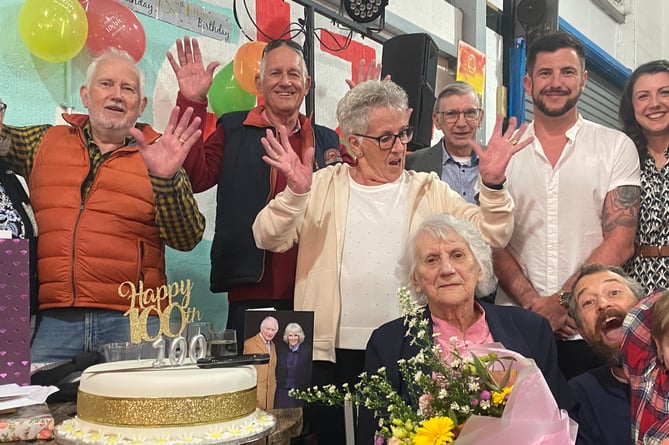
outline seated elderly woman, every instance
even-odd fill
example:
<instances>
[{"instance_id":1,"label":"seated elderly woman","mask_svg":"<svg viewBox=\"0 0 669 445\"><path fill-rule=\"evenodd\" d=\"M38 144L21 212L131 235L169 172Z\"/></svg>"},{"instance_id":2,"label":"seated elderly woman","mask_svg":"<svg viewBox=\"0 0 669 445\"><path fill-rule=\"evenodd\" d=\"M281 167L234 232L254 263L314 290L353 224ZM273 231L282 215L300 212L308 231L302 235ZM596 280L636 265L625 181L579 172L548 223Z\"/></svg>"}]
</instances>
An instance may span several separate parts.
<instances>
[{"instance_id":1,"label":"seated elderly woman","mask_svg":"<svg viewBox=\"0 0 669 445\"><path fill-rule=\"evenodd\" d=\"M337 117L344 136L357 160L356 165L336 164L313 172L313 150L307 150L300 159L291 146L286 129L279 126L276 137L270 129L262 140L266 154L263 159L285 177L288 186L259 212L253 225L253 235L259 248L280 253L298 245L294 300L294 310L314 311L314 327L312 383L316 385L354 383L364 366L364 350L372 330L400 315L400 306L394 295L399 283L393 273L402 250L402 244L426 217L436 213L448 213L470 221L477 226L486 240L498 248L507 244L513 228L513 201L505 185L505 170L511 156L531 142L532 138L519 141L527 127L523 124L515 134L515 119L511 117L508 130L502 131L502 116L498 116L493 134L484 151L472 140L472 147L479 157L480 189L480 206L468 203L435 174L419 173L404 170L405 153L414 131L409 124L410 109L406 92L392 81L368 81L359 84L348 92L337 106ZM311 424L323 421L325 425L316 426L319 445L340 445L346 441L342 433L343 411L339 409L341 421L333 420L334 413L311 415L305 412L305 419L311 417Z\"/></svg>"},{"instance_id":2,"label":"seated elderly woman","mask_svg":"<svg viewBox=\"0 0 669 445\"><path fill-rule=\"evenodd\" d=\"M476 300L476 296L486 296L494 290L496 283L492 265L491 248L482 238L480 232L469 223L442 213L425 219L416 232L408 241L399 263L402 281L420 303L426 303L424 314L430 321L430 329L441 334L436 338L443 351L451 350L450 339L455 336L458 340L458 348L461 353L466 351L469 344L501 343L507 348L534 360L544 376L554 396L561 408L566 408L571 404L566 381L558 369L554 336L547 320L539 315L519 307L499 306ZM419 354L418 346L411 344L401 317L383 325L374 331L367 345L364 369L371 375L380 368L385 366L390 383L404 396L408 395L397 365L399 359L407 359ZM378 424L367 410L361 410L358 425L358 444L371 444Z\"/></svg>"}]
</instances>

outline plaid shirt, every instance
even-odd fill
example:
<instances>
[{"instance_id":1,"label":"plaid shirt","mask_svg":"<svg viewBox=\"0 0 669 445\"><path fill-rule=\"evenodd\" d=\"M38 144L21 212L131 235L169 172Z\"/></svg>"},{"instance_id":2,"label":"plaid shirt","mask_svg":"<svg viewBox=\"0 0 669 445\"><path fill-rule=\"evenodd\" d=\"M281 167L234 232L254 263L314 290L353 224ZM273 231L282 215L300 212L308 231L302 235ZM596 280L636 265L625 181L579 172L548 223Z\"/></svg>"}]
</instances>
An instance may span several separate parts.
<instances>
[{"instance_id":1,"label":"plaid shirt","mask_svg":"<svg viewBox=\"0 0 669 445\"><path fill-rule=\"evenodd\" d=\"M651 335L651 329L654 303L664 294L660 291L655 291L645 298L626 316L623 327L623 338L621 346L624 368L629 378L630 388L632 432L636 445L657 445L664 438L669 437L669 374L662 361L658 360L656 348Z\"/></svg>"},{"instance_id":2,"label":"plaid shirt","mask_svg":"<svg viewBox=\"0 0 669 445\"><path fill-rule=\"evenodd\" d=\"M182 167L173 178L161 178L149 175L152 186L156 208L156 225L165 244L177 250L187 251L193 249L200 240L204 231L205 221L204 217L200 212L192 191L191 185L185 172ZM2 134L11 137L12 143L8 153L0 153L9 169L25 178L29 176L39 146L44 135L51 125L45 125L18 127L3 125ZM89 124L82 130L87 142L87 147L90 158L91 168L88 175L81 188L82 196L86 196L89 192L96 174L99 168L111 152L102 154L92 138ZM134 138L128 137L125 141L126 146L134 143Z\"/></svg>"}]
</instances>

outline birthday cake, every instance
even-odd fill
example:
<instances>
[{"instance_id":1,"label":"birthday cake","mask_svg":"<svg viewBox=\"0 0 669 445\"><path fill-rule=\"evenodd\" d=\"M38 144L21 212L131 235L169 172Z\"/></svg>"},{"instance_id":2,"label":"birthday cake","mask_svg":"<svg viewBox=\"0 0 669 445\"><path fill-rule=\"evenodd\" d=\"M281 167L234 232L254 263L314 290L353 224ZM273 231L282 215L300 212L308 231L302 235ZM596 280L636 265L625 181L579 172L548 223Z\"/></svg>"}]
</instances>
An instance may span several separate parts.
<instances>
[{"instance_id":1,"label":"birthday cake","mask_svg":"<svg viewBox=\"0 0 669 445\"><path fill-rule=\"evenodd\" d=\"M113 362L96 365L85 370L81 377L77 402L77 417L66 421L56 427L56 439L63 444L161 444L166 445L189 444L240 444L265 436L274 429L275 421L274 417L256 408L256 372L253 366L203 369L190 365L153 368L150 360Z\"/></svg>"}]
</instances>

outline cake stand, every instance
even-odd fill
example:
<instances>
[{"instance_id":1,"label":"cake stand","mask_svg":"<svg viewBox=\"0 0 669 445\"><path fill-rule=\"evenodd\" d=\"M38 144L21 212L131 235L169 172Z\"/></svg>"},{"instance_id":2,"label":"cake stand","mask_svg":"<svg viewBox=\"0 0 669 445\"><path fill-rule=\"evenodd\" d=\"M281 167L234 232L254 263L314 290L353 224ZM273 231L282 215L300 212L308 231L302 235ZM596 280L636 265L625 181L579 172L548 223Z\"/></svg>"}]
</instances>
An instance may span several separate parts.
<instances>
[{"instance_id":1,"label":"cake stand","mask_svg":"<svg viewBox=\"0 0 669 445\"><path fill-rule=\"evenodd\" d=\"M265 437L272 433L276 426L276 418L271 414L258 409L244 421L231 426L227 423L204 425L191 428L182 427L176 428L126 428L95 424L84 421L77 417L67 420L55 427L55 437L57 442L63 445L209 445L239 445L249 443Z\"/></svg>"}]
</instances>

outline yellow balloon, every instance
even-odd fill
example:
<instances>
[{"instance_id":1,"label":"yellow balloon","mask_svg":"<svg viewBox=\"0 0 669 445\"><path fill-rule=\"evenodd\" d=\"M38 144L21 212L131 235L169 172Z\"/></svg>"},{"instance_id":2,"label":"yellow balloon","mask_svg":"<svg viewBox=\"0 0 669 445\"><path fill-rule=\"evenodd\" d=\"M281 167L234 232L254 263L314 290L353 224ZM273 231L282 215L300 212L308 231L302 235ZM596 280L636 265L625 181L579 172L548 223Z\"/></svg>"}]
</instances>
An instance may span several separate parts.
<instances>
[{"instance_id":1,"label":"yellow balloon","mask_svg":"<svg viewBox=\"0 0 669 445\"><path fill-rule=\"evenodd\" d=\"M26 0L20 10L18 19L19 33L24 43L30 52L37 57L46 61L58 63L69 60L78 54L85 44L88 32L88 24L85 11L78 0Z\"/></svg>"}]
</instances>

